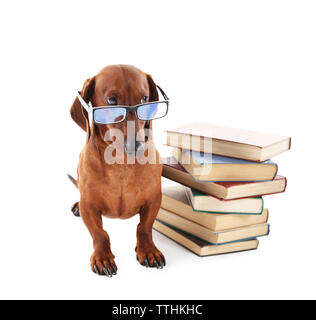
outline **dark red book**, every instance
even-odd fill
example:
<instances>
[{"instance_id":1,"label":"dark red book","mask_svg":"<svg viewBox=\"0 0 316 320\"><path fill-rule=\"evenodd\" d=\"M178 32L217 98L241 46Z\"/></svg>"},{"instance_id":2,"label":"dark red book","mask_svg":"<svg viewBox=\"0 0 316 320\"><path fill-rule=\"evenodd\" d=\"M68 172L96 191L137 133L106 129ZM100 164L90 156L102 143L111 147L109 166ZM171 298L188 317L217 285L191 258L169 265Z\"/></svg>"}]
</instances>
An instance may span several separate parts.
<instances>
[{"instance_id":1,"label":"dark red book","mask_svg":"<svg viewBox=\"0 0 316 320\"><path fill-rule=\"evenodd\" d=\"M284 192L287 184L287 178L280 175L277 175L274 180L258 182L203 182L196 180L179 164L174 157L163 158L163 171L162 175L167 178L202 192L224 200L228 200L242 198L253 197Z\"/></svg>"}]
</instances>

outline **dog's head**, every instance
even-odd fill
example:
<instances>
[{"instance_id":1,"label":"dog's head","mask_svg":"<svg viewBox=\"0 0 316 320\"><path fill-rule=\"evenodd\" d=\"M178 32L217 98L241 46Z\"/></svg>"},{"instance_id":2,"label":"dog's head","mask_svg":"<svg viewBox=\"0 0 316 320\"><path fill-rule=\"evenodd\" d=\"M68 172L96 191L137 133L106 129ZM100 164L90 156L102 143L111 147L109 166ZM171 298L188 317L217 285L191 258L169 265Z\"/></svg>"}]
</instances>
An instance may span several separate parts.
<instances>
[{"instance_id":1,"label":"dog's head","mask_svg":"<svg viewBox=\"0 0 316 320\"><path fill-rule=\"evenodd\" d=\"M93 107L123 105L128 106L132 106L151 101L159 101L157 88L151 76L132 66L124 65L114 65L103 68L95 77L86 80L81 91L81 95L86 102L91 102ZM129 112L125 121L120 123L103 125L92 123L92 132L99 138L103 139L107 130L120 129L124 136L124 144L126 153L130 155L142 149L145 141L145 129L151 129L152 126L151 121L145 121L139 120L134 112ZM70 111L72 119L85 131L89 131L89 126L88 113L82 106L78 98L73 101ZM133 122L138 139L134 136L127 135L127 124L130 120Z\"/></svg>"}]
</instances>

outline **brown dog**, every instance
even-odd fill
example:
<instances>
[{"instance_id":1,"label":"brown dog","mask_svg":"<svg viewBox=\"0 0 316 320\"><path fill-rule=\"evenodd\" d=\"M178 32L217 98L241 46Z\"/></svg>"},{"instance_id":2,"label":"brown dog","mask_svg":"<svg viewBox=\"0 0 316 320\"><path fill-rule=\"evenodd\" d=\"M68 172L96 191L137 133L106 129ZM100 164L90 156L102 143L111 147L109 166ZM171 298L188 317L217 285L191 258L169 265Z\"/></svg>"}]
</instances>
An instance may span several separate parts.
<instances>
[{"instance_id":1,"label":"brown dog","mask_svg":"<svg viewBox=\"0 0 316 320\"><path fill-rule=\"evenodd\" d=\"M137 161L133 164L127 164L130 157L127 151L130 141L126 141L127 121L116 124L106 125L97 124L93 122L89 125L88 114L76 98L70 110L72 119L87 133L86 143L80 157L77 171L78 175L77 181L69 176L80 192L80 202L74 204L72 210L76 216L80 214L92 237L94 246L94 251L91 257L91 265L92 271L100 275L112 276L116 274L117 269L111 249L109 235L102 229L102 217L127 219L139 213L140 217L140 222L137 228L136 256L141 265L160 268L165 267L165 259L163 255L156 247L152 239L152 227L161 203L161 179L162 165L160 164L158 152L154 149L154 153L150 154L145 152L142 156L149 160L145 164L141 164ZM87 80L84 84L81 95L86 102L91 102L93 107L118 104L119 105L131 106L150 101L158 101L158 94L156 86L150 75L144 73L134 67L125 65L113 65L105 68L92 78ZM124 159L124 164L107 164L104 158L105 150L111 142L104 139L106 130L120 129L124 134L124 149L116 149L115 155ZM131 121L135 124L135 130L144 140L136 143L136 149L146 142L148 146L154 147L151 134L147 139L143 133L146 128L152 129L152 121L142 121L137 118L134 112L129 112L126 120Z\"/></svg>"}]
</instances>

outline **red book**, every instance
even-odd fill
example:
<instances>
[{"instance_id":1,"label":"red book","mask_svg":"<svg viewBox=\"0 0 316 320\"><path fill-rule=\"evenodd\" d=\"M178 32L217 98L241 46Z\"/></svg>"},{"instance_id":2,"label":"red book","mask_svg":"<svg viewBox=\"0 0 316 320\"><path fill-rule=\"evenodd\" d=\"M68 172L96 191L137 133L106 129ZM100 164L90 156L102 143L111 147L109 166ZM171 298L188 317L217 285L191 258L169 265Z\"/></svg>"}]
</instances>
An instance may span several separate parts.
<instances>
[{"instance_id":1,"label":"red book","mask_svg":"<svg viewBox=\"0 0 316 320\"><path fill-rule=\"evenodd\" d=\"M162 175L167 178L202 192L224 200L228 200L242 198L253 197L284 192L287 184L287 180L284 176L277 175L274 180L258 182L203 182L195 180L177 161L174 157L163 158L163 171Z\"/></svg>"}]
</instances>

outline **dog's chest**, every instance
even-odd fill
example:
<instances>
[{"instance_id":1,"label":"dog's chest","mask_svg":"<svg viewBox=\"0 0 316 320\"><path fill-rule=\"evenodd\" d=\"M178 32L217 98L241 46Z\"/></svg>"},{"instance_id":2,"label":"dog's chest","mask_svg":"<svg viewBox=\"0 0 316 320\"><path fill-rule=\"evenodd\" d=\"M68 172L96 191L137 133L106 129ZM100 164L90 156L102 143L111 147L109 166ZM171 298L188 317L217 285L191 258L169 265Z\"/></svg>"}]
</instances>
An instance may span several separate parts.
<instances>
[{"instance_id":1,"label":"dog's chest","mask_svg":"<svg viewBox=\"0 0 316 320\"><path fill-rule=\"evenodd\" d=\"M102 198L103 206L104 210L103 214L109 217L126 219L138 213L141 207L146 204L146 202L156 196L159 196L160 188L160 180L159 169L142 167L141 170L125 170L121 169L111 172L111 176L106 176Z\"/></svg>"}]
</instances>

